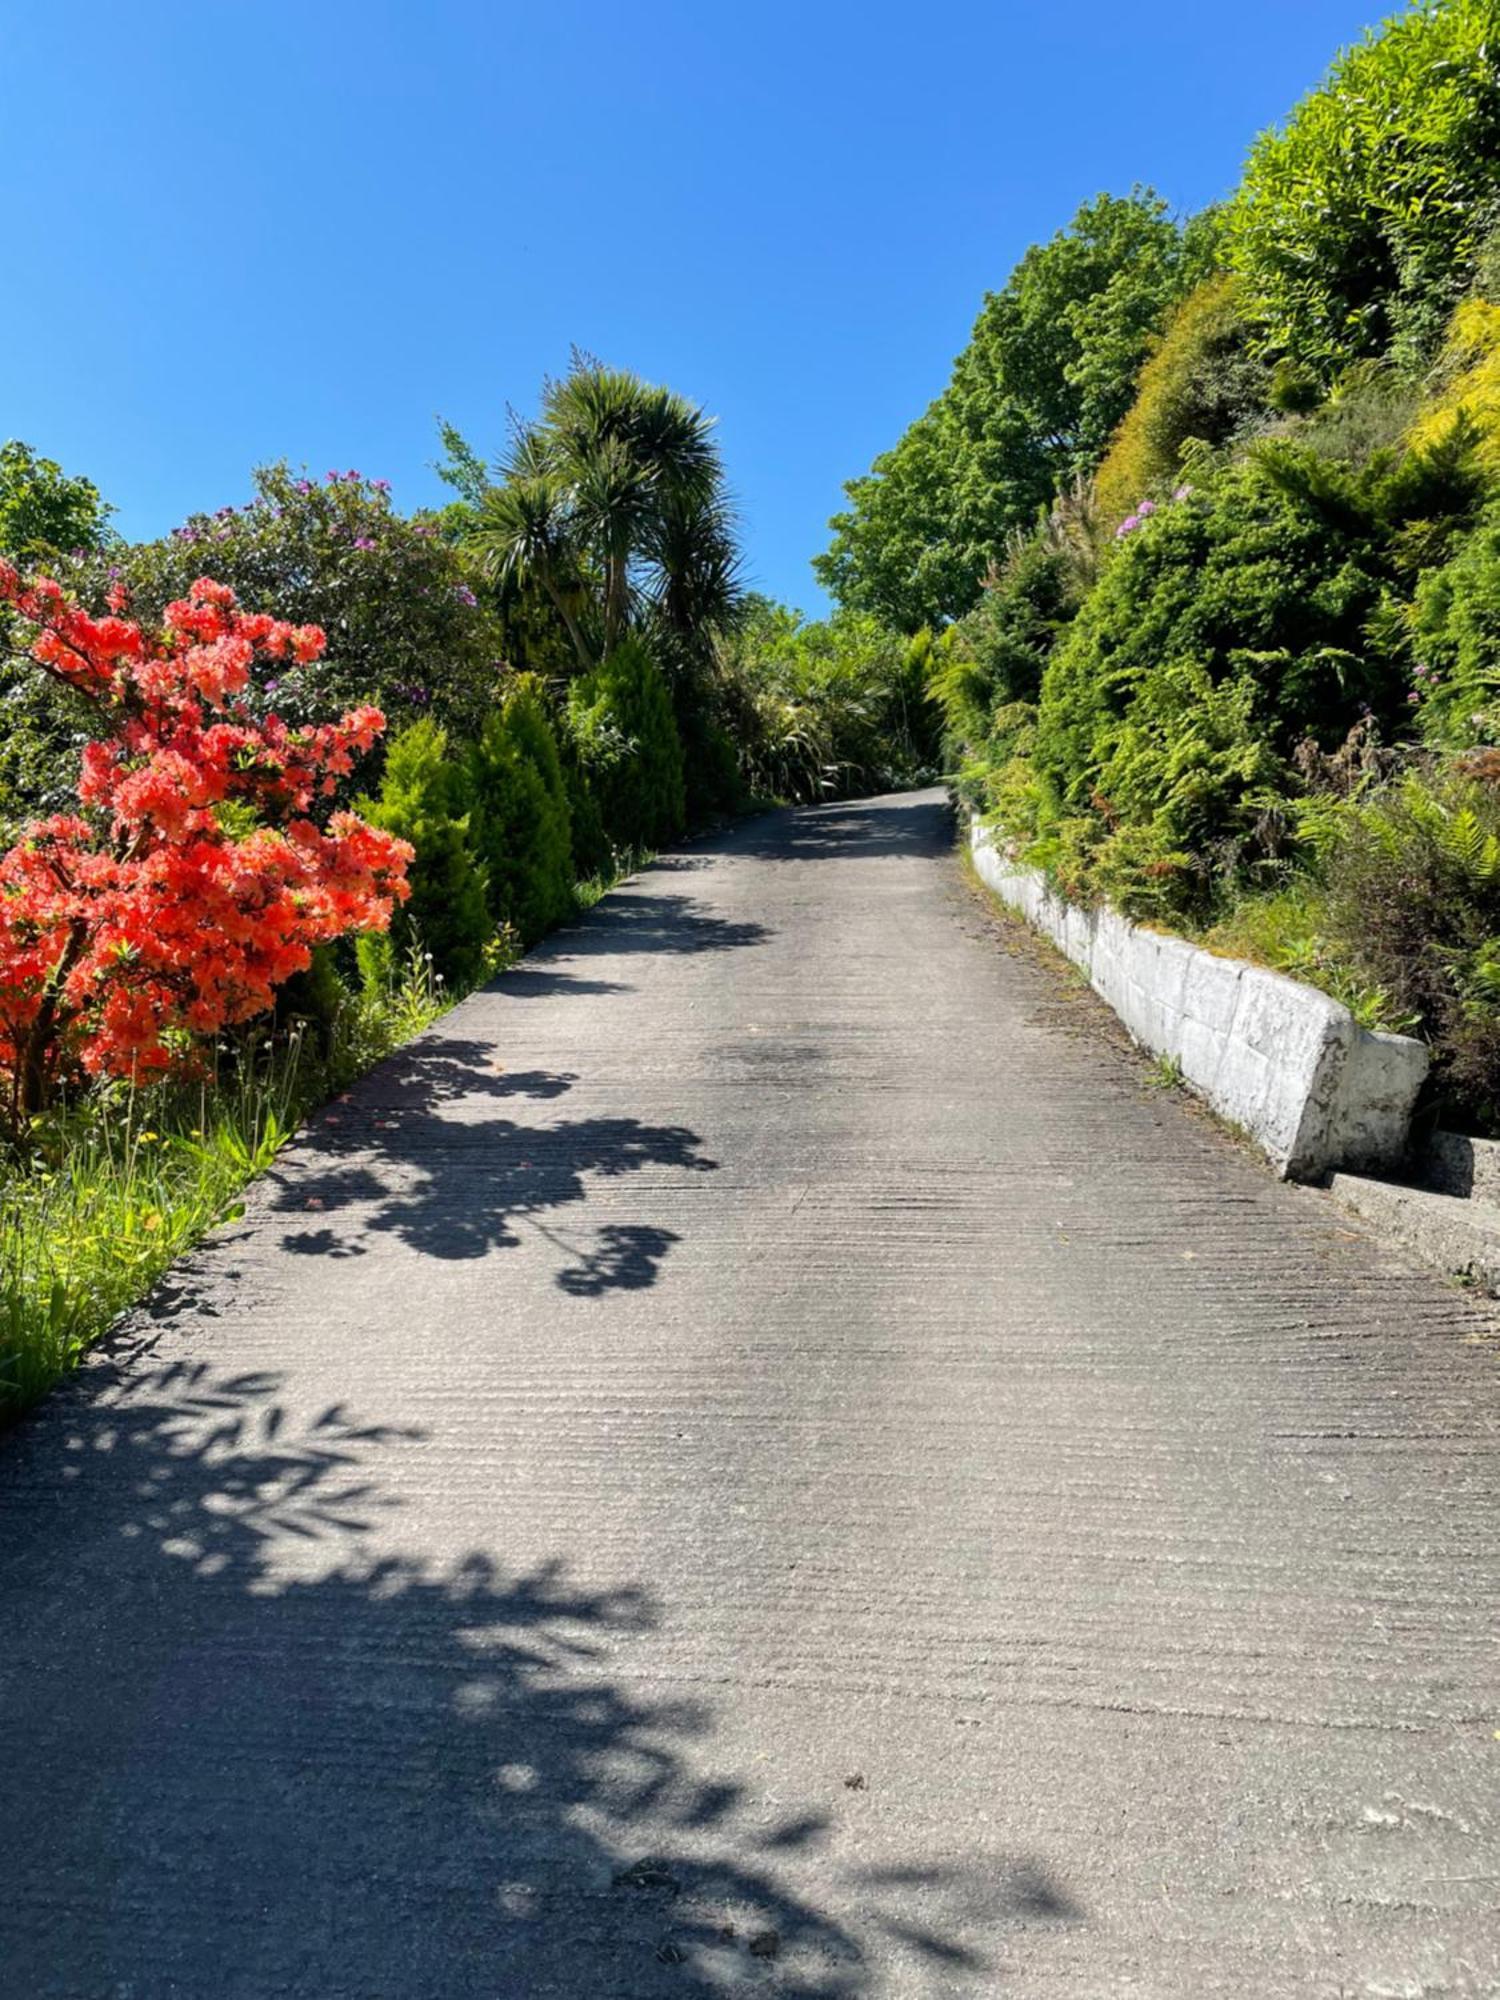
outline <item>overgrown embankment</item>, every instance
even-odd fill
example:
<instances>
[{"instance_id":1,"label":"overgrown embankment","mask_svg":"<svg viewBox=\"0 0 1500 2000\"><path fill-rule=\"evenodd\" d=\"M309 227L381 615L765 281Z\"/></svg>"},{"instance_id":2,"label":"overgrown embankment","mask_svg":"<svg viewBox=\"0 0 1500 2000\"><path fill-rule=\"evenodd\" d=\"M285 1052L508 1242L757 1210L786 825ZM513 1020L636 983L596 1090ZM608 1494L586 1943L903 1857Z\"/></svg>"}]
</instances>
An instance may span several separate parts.
<instances>
[{"instance_id":1,"label":"overgrown embankment","mask_svg":"<svg viewBox=\"0 0 1500 2000\"><path fill-rule=\"evenodd\" d=\"M936 629L928 684L946 716L948 759L965 797L1072 899L1115 906L1324 986L1367 1024L1419 1033L1433 1045L1433 1089L1449 1122L1500 1130L1500 33L1492 0L1437 0L1403 14L1341 56L1324 84L1252 148L1242 183L1222 207L1179 223L1149 190L1091 201L1052 242L1034 247L986 307L942 397L850 493L823 571L848 604Z\"/></svg>"}]
</instances>

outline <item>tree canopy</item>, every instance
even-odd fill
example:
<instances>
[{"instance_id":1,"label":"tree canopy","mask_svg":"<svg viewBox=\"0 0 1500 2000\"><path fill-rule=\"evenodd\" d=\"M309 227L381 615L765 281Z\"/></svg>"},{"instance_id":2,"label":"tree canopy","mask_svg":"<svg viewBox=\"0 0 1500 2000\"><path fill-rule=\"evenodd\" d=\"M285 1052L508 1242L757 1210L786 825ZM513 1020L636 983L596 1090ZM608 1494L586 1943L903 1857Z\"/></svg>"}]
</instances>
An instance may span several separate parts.
<instances>
[{"instance_id":1,"label":"tree canopy","mask_svg":"<svg viewBox=\"0 0 1500 2000\"><path fill-rule=\"evenodd\" d=\"M1001 291L988 296L944 392L869 472L846 486L851 506L833 519L834 542L813 564L820 580L842 604L882 616L907 632L960 615L972 606L1010 528L1029 522L1063 482L1094 467L1128 409L1151 342L1176 300L1213 266L1219 227L1211 214L1181 225L1152 190L1139 187L1126 196L1101 195L1083 205L1066 228L1027 252Z\"/></svg>"}]
</instances>

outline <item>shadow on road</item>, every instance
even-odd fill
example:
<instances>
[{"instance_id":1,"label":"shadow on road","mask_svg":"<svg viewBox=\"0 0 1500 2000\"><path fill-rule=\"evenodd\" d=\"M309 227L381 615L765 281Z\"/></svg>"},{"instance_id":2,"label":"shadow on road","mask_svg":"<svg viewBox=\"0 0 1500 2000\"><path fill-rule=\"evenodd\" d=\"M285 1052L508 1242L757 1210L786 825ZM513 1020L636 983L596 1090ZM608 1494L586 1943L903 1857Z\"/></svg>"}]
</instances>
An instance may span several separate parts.
<instances>
[{"instance_id":1,"label":"shadow on road","mask_svg":"<svg viewBox=\"0 0 1500 2000\"><path fill-rule=\"evenodd\" d=\"M543 961L554 955L573 960L625 954L692 954L749 947L765 941L772 933L760 922L725 918L688 895L623 887L613 891L591 911L585 923L561 932L537 956Z\"/></svg>"},{"instance_id":2,"label":"shadow on road","mask_svg":"<svg viewBox=\"0 0 1500 2000\"><path fill-rule=\"evenodd\" d=\"M464 1260L521 1244L525 1224L547 1233L572 1260L557 1271L558 1287L577 1296L649 1285L676 1236L666 1229L618 1225L599 1230L592 1248L564 1244L541 1219L586 1200L586 1177L618 1178L649 1168L704 1173L715 1171L696 1133L685 1127L649 1125L631 1117L597 1117L532 1124L482 1109L490 1103L560 1099L577 1079L570 1072L506 1071L491 1042L437 1034L411 1044L375 1073L378 1080L324 1114L305 1135L293 1165L269 1175L272 1209L301 1218L282 1238L283 1247L297 1254L346 1257L364 1254L366 1238L392 1234L427 1256ZM351 1211L350 1222L333 1220L340 1210ZM444 1115L461 1102L463 1115Z\"/></svg>"},{"instance_id":3,"label":"shadow on road","mask_svg":"<svg viewBox=\"0 0 1500 2000\"><path fill-rule=\"evenodd\" d=\"M893 857L938 858L949 852L953 841L953 812L948 800L925 793L872 801L844 802L763 816L724 835L723 851L768 860L856 860Z\"/></svg>"},{"instance_id":4,"label":"shadow on road","mask_svg":"<svg viewBox=\"0 0 1500 2000\"><path fill-rule=\"evenodd\" d=\"M228 1376L196 1364L131 1370L108 1405L96 1396L114 1372L101 1364L9 1443L0 1482L8 1523L0 1574L6 1756L0 1760L8 1990L39 2000L62 1994L398 1995L407 2000L478 1996L709 1996L767 1974L779 1992L827 1999L883 1991L879 1968L914 1963L935 1979L984 1975L988 1954L974 1942L996 1925L1074 1922L1078 1915L1036 1868L845 1867L838 1896L858 1912L859 1936L787 1881L858 1802L848 1793L777 1813L711 1764L712 1711L656 1692L648 1660L630 1670L663 1615L646 1590L572 1578L556 1563L507 1576L486 1555L456 1555L442 1568L367 1551L374 1536L388 1549L400 1504L377 1471L424 1447L419 1430L362 1422L343 1406L295 1421L272 1374Z\"/></svg>"}]
</instances>

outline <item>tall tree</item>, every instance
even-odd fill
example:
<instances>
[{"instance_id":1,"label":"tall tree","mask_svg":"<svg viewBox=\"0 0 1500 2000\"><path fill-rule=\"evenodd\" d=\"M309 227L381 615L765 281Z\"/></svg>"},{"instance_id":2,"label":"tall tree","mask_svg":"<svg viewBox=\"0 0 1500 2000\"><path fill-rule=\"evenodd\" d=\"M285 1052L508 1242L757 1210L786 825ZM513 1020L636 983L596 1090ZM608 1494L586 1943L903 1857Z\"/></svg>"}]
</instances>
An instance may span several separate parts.
<instances>
[{"instance_id":1,"label":"tall tree","mask_svg":"<svg viewBox=\"0 0 1500 2000\"><path fill-rule=\"evenodd\" d=\"M1030 520L1062 484L1094 467L1130 404L1139 370L1172 304L1213 264L1218 227L1211 216L1180 225L1149 188L1122 196L1102 195L1083 205L1065 230L1027 252L1003 288L987 299L945 392L867 475L848 484L851 507L833 518L833 545L813 563L820 580L845 605L874 612L908 631L960 615L977 601L983 576L1002 550L1009 530Z\"/></svg>"},{"instance_id":2,"label":"tall tree","mask_svg":"<svg viewBox=\"0 0 1500 2000\"><path fill-rule=\"evenodd\" d=\"M496 483L477 485L472 454L455 433L448 437L451 482L472 501L469 545L500 592L541 590L567 634L580 671L587 671L614 652L629 631L659 638L668 651L733 615L740 596L734 526L711 420L699 407L630 373L578 356L567 377L546 386L540 419L519 426Z\"/></svg>"}]
</instances>

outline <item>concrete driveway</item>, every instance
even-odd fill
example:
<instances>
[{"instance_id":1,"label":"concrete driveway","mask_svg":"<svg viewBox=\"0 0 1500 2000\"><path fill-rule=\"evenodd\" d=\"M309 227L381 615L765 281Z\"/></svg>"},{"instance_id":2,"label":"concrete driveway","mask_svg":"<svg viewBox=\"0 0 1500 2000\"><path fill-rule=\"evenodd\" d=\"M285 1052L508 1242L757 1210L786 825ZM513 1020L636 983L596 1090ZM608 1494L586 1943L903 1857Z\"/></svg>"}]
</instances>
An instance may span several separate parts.
<instances>
[{"instance_id":1,"label":"concrete driveway","mask_svg":"<svg viewBox=\"0 0 1500 2000\"><path fill-rule=\"evenodd\" d=\"M1155 1090L1089 994L983 906L960 873L942 800L927 792L757 818L646 871L334 1106L115 1346L0 1446L0 1995L105 2000L438 2000L680 1996L1386 1996L1500 1994L1498 1360L1483 1308L1398 1261L1316 1193L1284 1187L1180 1097Z\"/></svg>"}]
</instances>

